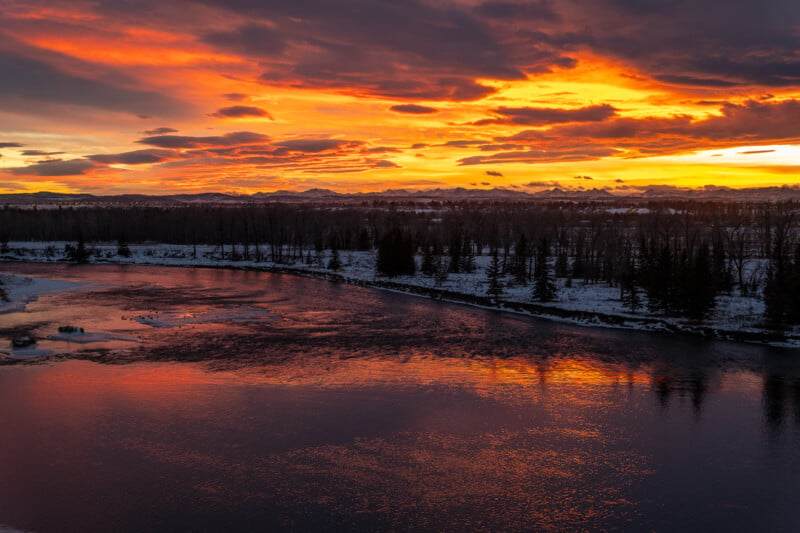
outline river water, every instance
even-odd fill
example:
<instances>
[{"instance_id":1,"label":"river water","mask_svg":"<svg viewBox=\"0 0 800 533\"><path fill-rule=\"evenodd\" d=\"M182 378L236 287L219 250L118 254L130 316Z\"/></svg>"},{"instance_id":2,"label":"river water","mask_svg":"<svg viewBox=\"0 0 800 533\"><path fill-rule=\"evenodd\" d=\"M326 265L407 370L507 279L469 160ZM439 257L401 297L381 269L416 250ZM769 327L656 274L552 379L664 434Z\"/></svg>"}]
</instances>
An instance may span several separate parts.
<instances>
[{"instance_id":1,"label":"river water","mask_svg":"<svg viewBox=\"0 0 800 533\"><path fill-rule=\"evenodd\" d=\"M0 345L23 332L41 339L38 347L59 355L0 367L0 529L31 531L110 531L427 530L432 531L622 529L634 531L699 530L800 531L800 362L795 351L627 331L585 328L312 279L243 271L141 267L6 264L0 270L77 282L75 290L39 297L22 312L0 315ZM101 340L89 344L49 338L60 325L79 325Z\"/></svg>"}]
</instances>

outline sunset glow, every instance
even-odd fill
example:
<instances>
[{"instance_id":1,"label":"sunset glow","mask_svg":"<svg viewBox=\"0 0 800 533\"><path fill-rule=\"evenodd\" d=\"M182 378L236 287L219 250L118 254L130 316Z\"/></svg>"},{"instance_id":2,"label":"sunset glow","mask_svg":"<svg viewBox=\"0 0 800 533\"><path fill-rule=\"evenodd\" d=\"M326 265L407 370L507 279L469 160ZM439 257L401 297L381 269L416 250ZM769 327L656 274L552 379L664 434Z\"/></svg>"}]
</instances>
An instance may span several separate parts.
<instances>
[{"instance_id":1,"label":"sunset glow","mask_svg":"<svg viewBox=\"0 0 800 533\"><path fill-rule=\"evenodd\" d=\"M86 192L94 194L200 192L246 193L324 188L345 192L459 187L504 188L532 192L550 188L596 188L619 194L637 193L652 185L687 187L756 187L800 184L800 6L787 0L758 4L750 1L642 2L630 0L444 1L251 2L246 0L150 1L0 0L0 192Z\"/></svg>"}]
</instances>

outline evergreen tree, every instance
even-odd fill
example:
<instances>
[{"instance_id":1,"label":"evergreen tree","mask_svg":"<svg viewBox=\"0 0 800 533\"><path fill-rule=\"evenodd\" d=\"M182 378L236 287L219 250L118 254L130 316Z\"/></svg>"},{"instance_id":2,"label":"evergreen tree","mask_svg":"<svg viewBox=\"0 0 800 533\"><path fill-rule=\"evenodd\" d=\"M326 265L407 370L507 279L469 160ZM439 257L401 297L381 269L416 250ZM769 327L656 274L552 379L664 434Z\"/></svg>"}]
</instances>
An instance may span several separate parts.
<instances>
[{"instance_id":1,"label":"evergreen tree","mask_svg":"<svg viewBox=\"0 0 800 533\"><path fill-rule=\"evenodd\" d=\"M798 244L792 257L787 254L783 259L778 258L775 251L767 268L766 279L763 296L765 305L765 316L770 327L776 330L782 330L791 325L800 324L800 244Z\"/></svg>"},{"instance_id":2,"label":"evergreen tree","mask_svg":"<svg viewBox=\"0 0 800 533\"><path fill-rule=\"evenodd\" d=\"M65 255L69 261L81 264L88 262L89 257L89 253L85 246L83 235L79 234L78 242L75 247L69 244L65 245Z\"/></svg>"},{"instance_id":3,"label":"evergreen tree","mask_svg":"<svg viewBox=\"0 0 800 533\"><path fill-rule=\"evenodd\" d=\"M657 255L655 255L654 267L649 276L647 285L648 301L653 310L667 311L670 307L670 303L673 296L673 254L669 245L665 244Z\"/></svg>"},{"instance_id":4,"label":"evergreen tree","mask_svg":"<svg viewBox=\"0 0 800 533\"><path fill-rule=\"evenodd\" d=\"M712 282L714 285L714 293L730 293L733 287L733 274L730 263L728 262L724 244L720 237L714 241L713 247L711 271L712 271Z\"/></svg>"},{"instance_id":5,"label":"evergreen tree","mask_svg":"<svg viewBox=\"0 0 800 533\"><path fill-rule=\"evenodd\" d=\"M697 251L691 265L691 270L687 273L685 285L686 291L685 300L686 304L684 309L688 317L697 320L703 320L714 307L715 299L715 287L712 272L712 261L709 246L704 243Z\"/></svg>"},{"instance_id":6,"label":"evergreen tree","mask_svg":"<svg viewBox=\"0 0 800 533\"><path fill-rule=\"evenodd\" d=\"M503 293L503 284L501 280L501 266L496 248L492 255L492 260L487 270L487 277L488 285L487 294L495 299L495 301L499 301L500 297Z\"/></svg>"},{"instance_id":7,"label":"evergreen tree","mask_svg":"<svg viewBox=\"0 0 800 533\"><path fill-rule=\"evenodd\" d=\"M627 309L634 313L640 308L642 304L638 286L637 285L637 277L635 256L631 244L627 243L623 248L619 278L621 300Z\"/></svg>"},{"instance_id":8,"label":"evergreen tree","mask_svg":"<svg viewBox=\"0 0 800 533\"><path fill-rule=\"evenodd\" d=\"M635 284L631 284L624 294L622 301L623 305L632 313L636 313L642 306L641 296L639 288Z\"/></svg>"},{"instance_id":9,"label":"evergreen tree","mask_svg":"<svg viewBox=\"0 0 800 533\"><path fill-rule=\"evenodd\" d=\"M317 267L322 268L325 266L324 259L324 247L322 239L317 239L315 242L315 260Z\"/></svg>"},{"instance_id":10,"label":"evergreen tree","mask_svg":"<svg viewBox=\"0 0 800 533\"><path fill-rule=\"evenodd\" d=\"M549 302L555 299L557 292L557 288L553 279L550 274L548 265L549 247L546 238L543 238L536 250L536 263L534 277L533 298L542 302Z\"/></svg>"},{"instance_id":11,"label":"evergreen tree","mask_svg":"<svg viewBox=\"0 0 800 533\"><path fill-rule=\"evenodd\" d=\"M379 242L378 247L376 263L376 269L378 274L387 276L410 275L414 275L416 270L416 266L414 258L415 247L411 238L408 234L396 226L382 236Z\"/></svg>"},{"instance_id":12,"label":"evergreen tree","mask_svg":"<svg viewBox=\"0 0 800 533\"><path fill-rule=\"evenodd\" d=\"M476 267L475 256L472 244L468 238L464 240L462 255L462 262L461 271L467 273L471 273L475 271Z\"/></svg>"},{"instance_id":13,"label":"evergreen tree","mask_svg":"<svg viewBox=\"0 0 800 533\"><path fill-rule=\"evenodd\" d=\"M432 246L427 245L423 248L423 252L421 268L422 273L427 276L435 276L437 268L435 257Z\"/></svg>"},{"instance_id":14,"label":"evergreen tree","mask_svg":"<svg viewBox=\"0 0 800 533\"><path fill-rule=\"evenodd\" d=\"M461 231L452 231L450 242L448 249L449 257L449 264L448 268L450 273L460 273L462 266L462 261L463 241Z\"/></svg>"},{"instance_id":15,"label":"evergreen tree","mask_svg":"<svg viewBox=\"0 0 800 533\"><path fill-rule=\"evenodd\" d=\"M357 241L357 249L363 251L372 250L372 243L369 231L366 227L362 227L359 231Z\"/></svg>"},{"instance_id":16,"label":"evergreen tree","mask_svg":"<svg viewBox=\"0 0 800 533\"><path fill-rule=\"evenodd\" d=\"M449 272L447 265L442 257L438 256L436 260L436 271L434 277L434 282L436 286L441 286L447 281Z\"/></svg>"},{"instance_id":17,"label":"evergreen tree","mask_svg":"<svg viewBox=\"0 0 800 533\"><path fill-rule=\"evenodd\" d=\"M528 281L528 244L527 239L524 233L521 233L514 247L514 255L512 261L511 272L515 282L524 285L526 285Z\"/></svg>"},{"instance_id":18,"label":"evergreen tree","mask_svg":"<svg viewBox=\"0 0 800 533\"><path fill-rule=\"evenodd\" d=\"M563 250L558 253L556 257L555 274L556 277L568 277L569 275L568 255L566 250Z\"/></svg>"},{"instance_id":19,"label":"evergreen tree","mask_svg":"<svg viewBox=\"0 0 800 533\"><path fill-rule=\"evenodd\" d=\"M334 246L331 250L331 256L327 266L328 270L337 271L341 268L341 263L339 257L338 249Z\"/></svg>"},{"instance_id":20,"label":"evergreen tree","mask_svg":"<svg viewBox=\"0 0 800 533\"><path fill-rule=\"evenodd\" d=\"M117 255L121 257L125 257L126 258L131 257L131 251L127 241L123 233L117 241Z\"/></svg>"}]
</instances>

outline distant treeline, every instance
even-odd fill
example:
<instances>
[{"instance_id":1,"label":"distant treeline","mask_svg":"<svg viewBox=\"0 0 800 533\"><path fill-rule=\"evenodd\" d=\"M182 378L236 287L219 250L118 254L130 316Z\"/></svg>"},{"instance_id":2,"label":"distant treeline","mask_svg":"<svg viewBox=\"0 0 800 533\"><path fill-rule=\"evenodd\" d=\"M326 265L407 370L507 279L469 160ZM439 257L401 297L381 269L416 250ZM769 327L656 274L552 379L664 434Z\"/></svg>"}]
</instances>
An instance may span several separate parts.
<instances>
[{"instance_id":1,"label":"distant treeline","mask_svg":"<svg viewBox=\"0 0 800 533\"><path fill-rule=\"evenodd\" d=\"M642 305L642 293L651 309L702 320L712 309L719 293L760 294L765 298L768 322L776 327L800 323L800 239L797 203L660 201L628 207L602 202L487 202L416 203L366 202L362 205L267 204L228 206L197 205L176 208L146 207L23 209L8 207L0 210L0 241L118 241L125 243L215 244L224 258L284 263L310 259L310 250L377 250L379 272L390 276L422 270L422 274L446 279L447 274L475 270L475 256L488 253L497 257L488 275L533 285L541 300L553 296L549 280L553 277L619 286L620 296L632 310Z\"/></svg>"}]
</instances>

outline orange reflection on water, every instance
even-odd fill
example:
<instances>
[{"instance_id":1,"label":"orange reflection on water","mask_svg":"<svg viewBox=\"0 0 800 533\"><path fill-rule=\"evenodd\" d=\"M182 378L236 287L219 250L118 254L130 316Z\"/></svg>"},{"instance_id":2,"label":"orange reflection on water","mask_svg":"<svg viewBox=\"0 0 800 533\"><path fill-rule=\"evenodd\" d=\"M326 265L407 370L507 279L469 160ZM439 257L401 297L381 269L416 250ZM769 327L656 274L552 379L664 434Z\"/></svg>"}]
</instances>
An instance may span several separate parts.
<instances>
[{"instance_id":1,"label":"orange reflection on water","mask_svg":"<svg viewBox=\"0 0 800 533\"><path fill-rule=\"evenodd\" d=\"M580 359L464 359L417 356L406 359L350 359L298 355L294 360L242 370L210 371L203 365L150 363L106 365L75 361L39 366L0 369L0 385L6 395L20 399L18 408L0 417L14 434L50 435L59 441L53 455L65 454L65 461L88 460L75 450L100 447L124 454L133 470L169 471L187 482L181 489L198 505L233 509L242 504L301 512L314 507L336 516L387 516L394 529L421 528L540 530L591 529L609 523L624 524L641 518L636 486L655 472L650 457L628 443L637 431L630 421L631 407L651 398L653 383L661 379L644 368ZM0 453L0 474L5 470Z\"/></svg>"},{"instance_id":2,"label":"orange reflection on water","mask_svg":"<svg viewBox=\"0 0 800 533\"><path fill-rule=\"evenodd\" d=\"M457 526L482 529L494 525L520 529L532 524L546 530L636 514L629 488L631 480L648 474L646 457L613 447L619 436L604 423L614 403L609 387L629 380L630 372L585 361L555 361L544 365L521 360L449 360L420 357L403 362L380 360L331 360L325 367L314 361L233 372L208 372L199 366L176 364L142 364L110 366L73 362L26 370L37 375L19 395L36 404L27 407L52 418L44 424L62 425L106 440L107 418L120 409L146 424L149 429L113 438L108 444L140 456L143 460L191 472L197 497L213 505L244 498L267 505L289 498L308 505L322 505L332 513L384 514L437 522L440 513L455 513ZM208 424L236 431L236 424L224 413L241 413L245 395L230 391L266 385L289 391L309 387L335 392L326 402L337 402L343 392L378 386L389 391L406 387L469 392L482 401L446 397L424 403L425 409L406 425L380 436L354 439L346 442L300 445L283 451L257 452L245 463L227 455L226 449L238 442L209 448L202 442L207 430L191 429L196 438L163 438L174 430L173 419L188 418L205 428ZM634 374L634 384L647 383L644 374ZM267 403L258 408L270 412L274 407ZM587 401L596 409L587 412Z\"/></svg>"}]
</instances>

